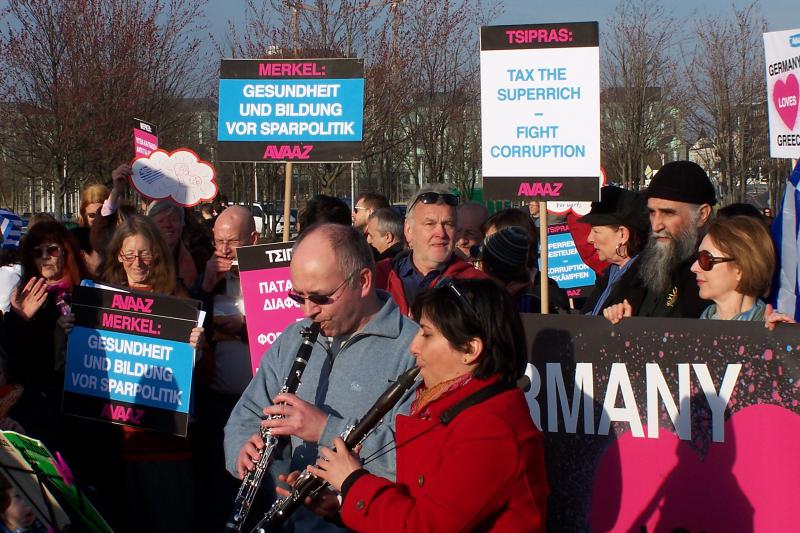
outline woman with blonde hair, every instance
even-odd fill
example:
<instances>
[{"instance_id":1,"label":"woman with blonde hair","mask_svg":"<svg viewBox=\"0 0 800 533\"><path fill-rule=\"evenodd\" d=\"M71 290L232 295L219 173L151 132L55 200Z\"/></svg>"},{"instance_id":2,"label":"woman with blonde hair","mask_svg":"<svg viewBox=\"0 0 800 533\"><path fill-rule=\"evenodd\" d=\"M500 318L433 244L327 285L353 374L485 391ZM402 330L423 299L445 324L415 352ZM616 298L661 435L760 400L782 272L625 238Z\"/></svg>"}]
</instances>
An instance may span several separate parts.
<instances>
[{"instance_id":1,"label":"woman with blonde hair","mask_svg":"<svg viewBox=\"0 0 800 533\"><path fill-rule=\"evenodd\" d=\"M81 199L78 222L80 227L91 227L93 224L105 200L109 197L110 193L109 189L101 184L93 184L85 187L81 195Z\"/></svg>"}]
</instances>

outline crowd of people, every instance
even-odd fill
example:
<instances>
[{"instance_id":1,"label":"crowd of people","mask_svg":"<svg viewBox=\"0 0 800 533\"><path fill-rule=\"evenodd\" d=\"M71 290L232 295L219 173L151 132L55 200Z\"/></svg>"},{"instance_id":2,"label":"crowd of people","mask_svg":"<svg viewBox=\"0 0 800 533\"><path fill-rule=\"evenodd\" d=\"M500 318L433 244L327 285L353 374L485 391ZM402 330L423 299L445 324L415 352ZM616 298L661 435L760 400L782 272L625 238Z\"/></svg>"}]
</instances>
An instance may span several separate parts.
<instances>
[{"instance_id":1,"label":"crowd of people","mask_svg":"<svg viewBox=\"0 0 800 533\"><path fill-rule=\"evenodd\" d=\"M350 208L342 199L320 195L309 200L296 218L299 234L292 251L290 299L302 309L304 319L282 331L253 376L235 249L260 241L250 210L242 206L202 205L196 213L166 201L154 201L141 210L124 201L131 168L123 164L112 173L112 189L99 185L84 188L77 227L71 230L45 214L33 216L19 245L3 246L1 271L0 394L15 396L0 425L38 438L72 465L78 483L117 531L221 531L232 509L241 478L256 465L264 449L262 426L280 439L257 508L287 494L305 468L330 485L291 517L295 531L325 530L542 531L546 517L547 486L542 436L533 424L522 392L515 386L528 362L520 313L582 313L618 322L632 316L762 321L770 328L793 319L766 304L777 263L766 219L758 210L730 205L716 211L715 189L702 167L683 160L664 165L644 192L606 186L586 217L569 221L579 253L598 273L596 285L583 301L571 301L555 281L546 277L548 300L542 301L538 204L490 213L484 205L463 201L444 183L420 188L401 214L380 193L363 193ZM61 414L67 340L75 322L70 296L83 279L132 290L201 300L207 319L185 340L196 350L189 436L185 438L137 428L74 418ZM355 452L347 449L341 436L364 415L392 380L416 365L421 383L402 398ZM299 332L313 321L321 328L298 391L280 393L304 338ZM15 527L5 513L0 515L7 529ZM472 431L480 419L481 435Z\"/></svg>"}]
</instances>

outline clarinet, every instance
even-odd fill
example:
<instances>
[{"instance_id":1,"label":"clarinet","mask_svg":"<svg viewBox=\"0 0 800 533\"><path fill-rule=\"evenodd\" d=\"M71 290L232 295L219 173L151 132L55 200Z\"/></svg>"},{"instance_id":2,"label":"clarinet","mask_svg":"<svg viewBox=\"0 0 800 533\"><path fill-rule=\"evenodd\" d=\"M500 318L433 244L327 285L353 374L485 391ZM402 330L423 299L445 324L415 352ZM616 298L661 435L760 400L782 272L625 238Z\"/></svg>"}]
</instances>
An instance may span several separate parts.
<instances>
[{"instance_id":1,"label":"clarinet","mask_svg":"<svg viewBox=\"0 0 800 533\"><path fill-rule=\"evenodd\" d=\"M279 440L277 436L272 435L271 429L262 427L260 429L264 445L259 458L253 469L247 472L244 477L234 503L234 508L224 528L225 533L233 532L237 533L241 532L264 475L271 461ZM286 378L280 392L294 394L299 386L304 371L320 330L320 323L313 322L309 327L301 329L300 333L303 337L303 341L296 355L289 374ZM271 419L280 418L276 415L269 418Z\"/></svg>"},{"instance_id":2,"label":"clarinet","mask_svg":"<svg viewBox=\"0 0 800 533\"><path fill-rule=\"evenodd\" d=\"M392 409L403 396L414 384L419 371L419 367L414 367L401 374L398 378L378 399L365 415L356 425L348 427L343 435L343 439L347 448L352 449L367 437L382 419L387 412ZM292 491L286 498L276 501L253 530L258 533L263 533L275 530L287 520L296 509L302 505L306 497L314 496L327 485L325 481L313 475L306 469L297 480Z\"/></svg>"}]
</instances>

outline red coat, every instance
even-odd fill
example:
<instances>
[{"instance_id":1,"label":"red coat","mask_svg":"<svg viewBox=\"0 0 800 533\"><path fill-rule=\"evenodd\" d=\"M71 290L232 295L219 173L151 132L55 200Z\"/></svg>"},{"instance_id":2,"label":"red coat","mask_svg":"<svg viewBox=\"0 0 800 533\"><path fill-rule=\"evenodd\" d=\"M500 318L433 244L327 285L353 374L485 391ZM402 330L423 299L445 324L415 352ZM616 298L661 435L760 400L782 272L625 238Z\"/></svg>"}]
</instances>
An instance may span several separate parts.
<instances>
[{"instance_id":1,"label":"red coat","mask_svg":"<svg viewBox=\"0 0 800 533\"><path fill-rule=\"evenodd\" d=\"M410 312L410 305L405 296L402 280L394 269L395 264L403 257L399 255L394 258L380 261L376 266L376 287L389 292L403 314L408 316ZM454 254L442 274L431 282L430 287L434 286L443 276L455 279L488 279L487 275L459 257Z\"/></svg>"},{"instance_id":2,"label":"red coat","mask_svg":"<svg viewBox=\"0 0 800 533\"><path fill-rule=\"evenodd\" d=\"M505 392L464 410L446 427L437 422L441 412L492 381L474 379L462 388L430 405L431 419L398 415L396 419L397 461L397 484L370 474L358 478L346 493L340 512L346 527L357 531L446 533L462 531L483 531L518 533L543 531L548 488L544 463L543 435L533 424L523 393L518 389Z\"/></svg>"}]
</instances>

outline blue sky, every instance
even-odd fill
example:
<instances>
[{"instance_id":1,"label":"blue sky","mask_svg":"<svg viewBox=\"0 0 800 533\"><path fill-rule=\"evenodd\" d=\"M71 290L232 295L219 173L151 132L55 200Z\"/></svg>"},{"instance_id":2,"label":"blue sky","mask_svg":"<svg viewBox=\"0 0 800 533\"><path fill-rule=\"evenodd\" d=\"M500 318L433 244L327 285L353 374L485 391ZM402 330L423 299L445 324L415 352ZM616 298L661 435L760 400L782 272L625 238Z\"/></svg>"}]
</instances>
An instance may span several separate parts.
<instances>
[{"instance_id":1,"label":"blue sky","mask_svg":"<svg viewBox=\"0 0 800 533\"><path fill-rule=\"evenodd\" d=\"M500 3L505 11L490 23L495 24L564 22L569 21L600 21L602 34L603 24L607 18L612 15L617 4L616 0L563 0L559 1L527 0L506 0ZM741 7L749 5L750 1L714 0L661 0L660 4L664 5L677 19L687 19L690 23L693 19L719 13L721 17L732 12L732 4ZM797 0L763 0L759 3L762 14L767 21L769 30L773 31L800 28L800 7ZM245 0L209 0L207 7L207 22L210 30L219 40L224 40L228 20L243 20Z\"/></svg>"}]
</instances>

